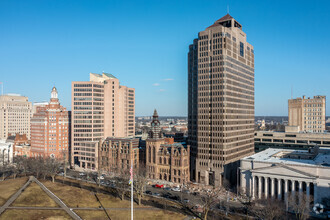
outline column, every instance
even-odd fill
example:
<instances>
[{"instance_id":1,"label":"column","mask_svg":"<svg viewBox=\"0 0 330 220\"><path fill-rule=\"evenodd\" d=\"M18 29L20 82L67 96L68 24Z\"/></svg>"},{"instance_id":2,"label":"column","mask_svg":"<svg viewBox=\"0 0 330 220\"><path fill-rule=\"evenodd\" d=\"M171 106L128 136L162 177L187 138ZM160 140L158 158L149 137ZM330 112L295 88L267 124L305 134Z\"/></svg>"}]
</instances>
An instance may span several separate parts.
<instances>
[{"instance_id":1,"label":"column","mask_svg":"<svg viewBox=\"0 0 330 220\"><path fill-rule=\"evenodd\" d=\"M282 186L282 182L281 179L278 179L278 199L281 199L282 197L281 193L282 189L281 191Z\"/></svg>"},{"instance_id":2,"label":"column","mask_svg":"<svg viewBox=\"0 0 330 220\"><path fill-rule=\"evenodd\" d=\"M252 176L251 191L252 199L256 198L255 197L255 177L253 174Z\"/></svg>"},{"instance_id":3,"label":"column","mask_svg":"<svg viewBox=\"0 0 330 220\"><path fill-rule=\"evenodd\" d=\"M292 197L296 196L295 195L295 180L291 180L292 186L291 184L292 193Z\"/></svg>"},{"instance_id":4,"label":"column","mask_svg":"<svg viewBox=\"0 0 330 220\"><path fill-rule=\"evenodd\" d=\"M306 203L308 210L310 206L310 183L308 182L306 182Z\"/></svg>"},{"instance_id":5,"label":"column","mask_svg":"<svg viewBox=\"0 0 330 220\"><path fill-rule=\"evenodd\" d=\"M268 196L268 191L269 185L268 187L269 182L268 184L269 180L268 182L268 177L265 177L265 186L264 184L265 190L265 197L267 200Z\"/></svg>"},{"instance_id":6,"label":"column","mask_svg":"<svg viewBox=\"0 0 330 220\"><path fill-rule=\"evenodd\" d=\"M261 176L258 176L258 198L261 199L261 192L262 186L261 188L262 184L261 178L262 180Z\"/></svg>"},{"instance_id":7,"label":"column","mask_svg":"<svg viewBox=\"0 0 330 220\"><path fill-rule=\"evenodd\" d=\"M275 179L273 178L271 178L271 197L274 198L275 188Z\"/></svg>"},{"instance_id":8,"label":"column","mask_svg":"<svg viewBox=\"0 0 330 220\"><path fill-rule=\"evenodd\" d=\"M314 207L317 202L317 183L314 183Z\"/></svg>"},{"instance_id":9,"label":"column","mask_svg":"<svg viewBox=\"0 0 330 220\"><path fill-rule=\"evenodd\" d=\"M285 199L286 209L288 212L288 180L287 179L283 180L285 181L284 190L284 194L285 198L284 196Z\"/></svg>"},{"instance_id":10,"label":"column","mask_svg":"<svg viewBox=\"0 0 330 220\"><path fill-rule=\"evenodd\" d=\"M302 187L302 181L297 182L299 183L299 205L301 202L303 193L302 190L303 190Z\"/></svg>"}]
</instances>

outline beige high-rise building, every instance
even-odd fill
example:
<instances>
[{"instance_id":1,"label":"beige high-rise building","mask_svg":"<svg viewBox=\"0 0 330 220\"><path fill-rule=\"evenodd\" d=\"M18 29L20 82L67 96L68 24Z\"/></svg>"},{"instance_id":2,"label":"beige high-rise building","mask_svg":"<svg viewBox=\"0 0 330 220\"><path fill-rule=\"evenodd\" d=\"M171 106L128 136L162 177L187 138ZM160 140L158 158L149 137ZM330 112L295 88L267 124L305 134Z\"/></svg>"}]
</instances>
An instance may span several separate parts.
<instances>
[{"instance_id":1,"label":"beige high-rise building","mask_svg":"<svg viewBox=\"0 0 330 220\"><path fill-rule=\"evenodd\" d=\"M315 96L311 98L303 96L302 98L290 99L288 101L288 108L289 126L293 126L298 127L298 131L302 131L311 132L317 133L324 132L325 128L326 104L326 96Z\"/></svg>"},{"instance_id":2,"label":"beige high-rise building","mask_svg":"<svg viewBox=\"0 0 330 220\"><path fill-rule=\"evenodd\" d=\"M194 181L204 184L218 186L222 184L224 177L232 182L236 181L236 174L240 159L246 156L254 153L254 50L252 45L248 43L246 34L243 32L242 27L234 18L228 14L218 20L212 25L199 33L198 37L189 48L188 59L188 143L191 147L191 175Z\"/></svg>"},{"instance_id":3,"label":"beige high-rise building","mask_svg":"<svg viewBox=\"0 0 330 220\"><path fill-rule=\"evenodd\" d=\"M32 111L32 103L28 101L28 97L23 96L16 94L9 94L0 96L0 139L5 139L8 137L8 133L13 134L19 133L20 134L25 134L30 140L30 122Z\"/></svg>"},{"instance_id":4,"label":"beige high-rise building","mask_svg":"<svg viewBox=\"0 0 330 220\"><path fill-rule=\"evenodd\" d=\"M99 140L109 137L131 137L135 135L135 89L120 85L118 79L111 74L104 73L100 74L90 73L90 81L84 82L72 82L72 127L71 131L72 137L72 165L77 164L80 168L97 169L98 147Z\"/></svg>"}]
</instances>

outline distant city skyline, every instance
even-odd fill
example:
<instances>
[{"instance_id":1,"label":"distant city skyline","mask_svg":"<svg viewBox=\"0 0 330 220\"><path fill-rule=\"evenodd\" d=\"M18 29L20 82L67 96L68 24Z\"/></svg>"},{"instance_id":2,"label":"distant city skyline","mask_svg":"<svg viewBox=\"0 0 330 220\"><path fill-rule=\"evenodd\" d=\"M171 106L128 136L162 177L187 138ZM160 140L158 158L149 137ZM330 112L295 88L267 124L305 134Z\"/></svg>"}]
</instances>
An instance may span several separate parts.
<instances>
[{"instance_id":1,"label":"distant city skyline","mask_svg":"<svg viewBox=\"0 0 330 220\"><path fill-rule=\"evenodd\" d=\"M255 116L288 116L288 99L305 96L328 95L330 90L328 84L330 77L329 51L330 45L326 38L330 31L328 27L330 2L326 1L317 1L312 4L308 1L222 1L169 1L163 2L149 1L142 4L132 1L117 2L113 1L0 1L0 27L2 31L0 39L0 81L4 87L4 94L13 93L27 96L31 102L40 102L48 100L50 86L56 86L62 105L71 110L71 81L88 81L88 73L110 73L120 79L120 83L136 89L136 116L151 116L155 107L160 116L187 116L187 48L198 32L213 24L213 22L226 14L229 5L230 13L239 23L244 23L243 30L247 34L249 42L254 45L255 55ZM330 111L328 107L325 115L330 115Z\"/></svg>"}]
</instances>

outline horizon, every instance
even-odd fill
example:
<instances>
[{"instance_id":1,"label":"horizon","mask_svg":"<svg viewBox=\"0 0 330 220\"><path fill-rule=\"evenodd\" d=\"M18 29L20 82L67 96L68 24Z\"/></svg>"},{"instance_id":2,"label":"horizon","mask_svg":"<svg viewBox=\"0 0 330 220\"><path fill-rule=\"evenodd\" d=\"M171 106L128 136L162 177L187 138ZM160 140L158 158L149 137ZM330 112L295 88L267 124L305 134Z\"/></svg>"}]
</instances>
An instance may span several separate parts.
<instances>
[{"instance_id":1,"label":"horizon","mask_svg":"<svg viewBox=\"0 0 330 220\"><path fill-rule=\"evenodd\" d=\"M228 1L224 2L212 1L177 1L157 2L151 1L143 5L136 2L91 1L42 1L37 0L28 2L22 1L0 1L0 26L3 31L0 41L0 80L4 86L4 93L19 93L28 97L31 102L49 101L51 88L55 85L59 92L59 100L64 107L71 110L71 81L89 81L89 72L98 73L107 72L116 76L121 84L136 89L136 115L150 115L155 107L163 115L187 115L187 55L189 46L200 32L227 13L227 5L230 5L230 14L242 25L248 41L255 48L255 115L263 115L276 116L287 115L287 104L289 97L298 97L330 94L327 83L330 79L329 71L330 67L328 51L330 47L325 38L330 31L325 28L329 19L330 1L318 1L312 4L306 1L249 2L243 1ZM326 112L330 115L329 107Z\"/></svg>"}]
</instances>

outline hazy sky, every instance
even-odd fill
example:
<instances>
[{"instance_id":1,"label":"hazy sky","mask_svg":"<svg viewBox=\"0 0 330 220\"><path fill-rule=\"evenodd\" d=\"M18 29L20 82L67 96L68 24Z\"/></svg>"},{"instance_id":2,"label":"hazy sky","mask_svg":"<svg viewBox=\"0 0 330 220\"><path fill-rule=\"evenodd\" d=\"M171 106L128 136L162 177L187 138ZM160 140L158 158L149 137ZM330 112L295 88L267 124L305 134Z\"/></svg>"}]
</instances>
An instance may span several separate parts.
<instances>
[{"instance_id":1,"label":"hazy sky","mask_svg":"<svg viewBox=\"0 0 330 220\"><path fill-rule=\"evenodd\" d=\"M61 103L71 110L71 81L89 81L89 72L98 73L111 73L120 79L121 84L136 89L136 115L152 115L153 109L157 108L159 115L182 116L187 115L187 59L188 47L201 31L226 14L228 4L231 15L242 25L248 41L255 47L255 115L287 115L287 99L291 97L291 87L294 97L300 96L327 95L329 100L330 84L330 1L266 1L219 1L204 0L198 1L187 0L121 1L110 1L92 0L88 1L52 0L28 1L0 0L0 81L4 83L4 93L17 93L27 96L32 102L49 100L52 86L57 86ZM330 108L327 108L327 116L330 112Z\"/></svg>"}]
</instances>

